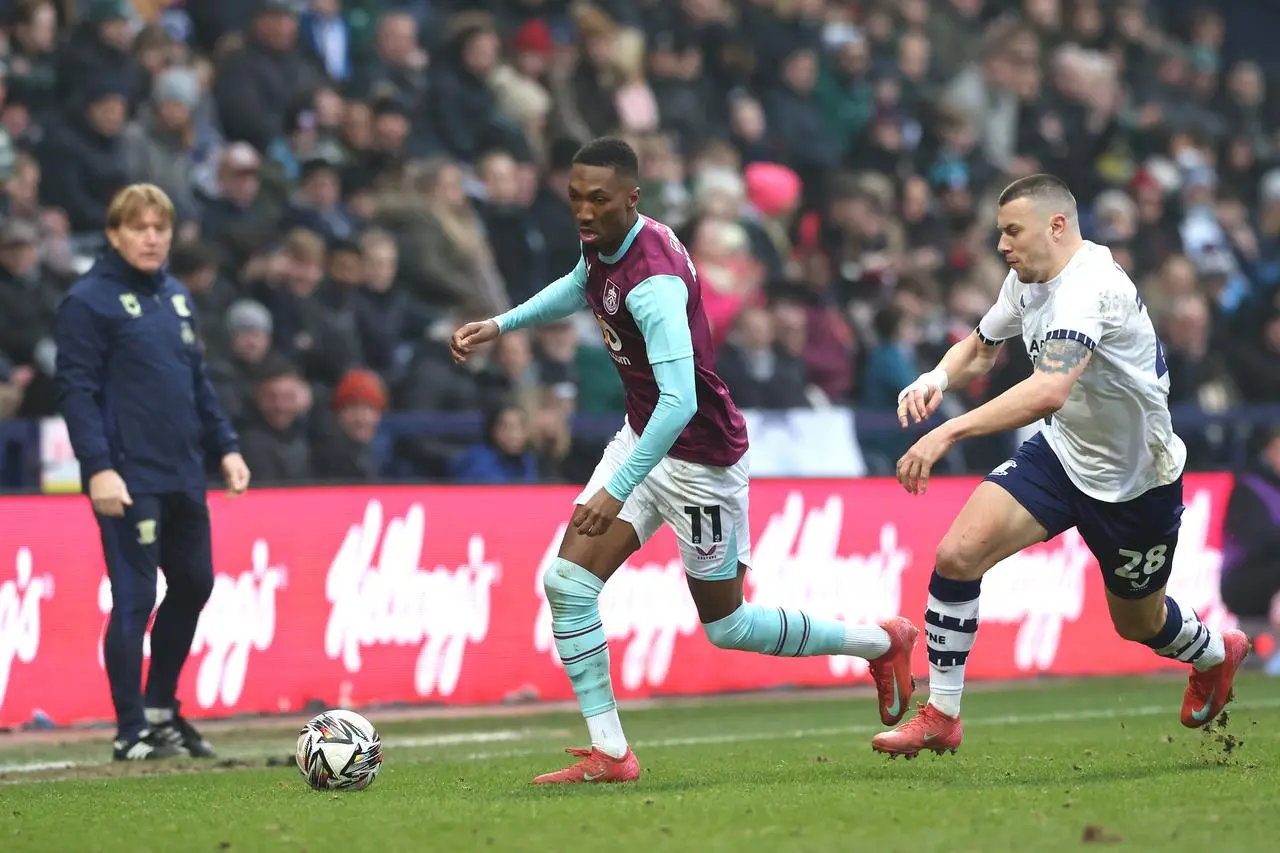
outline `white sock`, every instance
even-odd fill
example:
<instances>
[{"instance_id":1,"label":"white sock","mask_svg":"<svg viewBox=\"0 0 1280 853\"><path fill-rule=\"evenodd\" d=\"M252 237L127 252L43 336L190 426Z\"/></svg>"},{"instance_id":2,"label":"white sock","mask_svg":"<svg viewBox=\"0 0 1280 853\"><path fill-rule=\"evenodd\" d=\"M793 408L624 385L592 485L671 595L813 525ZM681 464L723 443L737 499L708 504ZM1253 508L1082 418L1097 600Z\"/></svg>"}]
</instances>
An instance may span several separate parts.
<instances>
[{"instance_id":1,"label":"white sock","mask_svg":"<svg viewBox=\"0 0 1280 853\"><path fill-rule=\"evenodd\" d=\"M978 624L977 583L974 587L975 596L972 600L945 602L940 600L931 593L928 597L925 628L930 666L930 695L928 703L947 715L955 718L959 715L967 658L975 640Z\"/></svg>"},{"instance_id":2,"label":"white sock","mask_svg":"<svg viewBox=\"0 0 1280 853\"><path fill-rule=\"evenodd\" d=\"M1222 635L1202 623L1192 608L1183 609L1170 597L1166 597L1167 616L1165 630L1148 644L1154 647L1168 638L1176 626L1177 631L1172 640L1165 645L1155 649L1160 656L1189 663L1198 671L1205 671L1223 662L1225 658L1225 650Z\"/></svg>"},{"instance_id":3,"label":"white sock","mask_svg":"<svg viewBox=\"0 0 1280 853\"><path fill-rule=\"evenodd\" d=\"M145 708L144 713L146 721L151 725L159 725L171 721L173 717L173 710L169 708Z\"/></svg>"},{"instance_id":4,"label":"white sock","mask_svg":"<svg viewBox=\"0 0 1280 853\"><path fill-rule=\"evenodd\" d=\"M608 711L585 718L593 747L614 758L621 758L627 753L628 745L620 721L616 707Z\"/></svg>"},{"instance_id":5,"label":"white sock","mask_svg":"<svg viewBox=\"0 0 1280 853\"><path fill-rule=\"evenodd\" d=\"M888 651L890 644L889 636L883 628L876 626L857 626L847 625L845 630L842 648L843 654L862 658L868 660L873 660L882 656Z\"/></svg>"}]
</instances>

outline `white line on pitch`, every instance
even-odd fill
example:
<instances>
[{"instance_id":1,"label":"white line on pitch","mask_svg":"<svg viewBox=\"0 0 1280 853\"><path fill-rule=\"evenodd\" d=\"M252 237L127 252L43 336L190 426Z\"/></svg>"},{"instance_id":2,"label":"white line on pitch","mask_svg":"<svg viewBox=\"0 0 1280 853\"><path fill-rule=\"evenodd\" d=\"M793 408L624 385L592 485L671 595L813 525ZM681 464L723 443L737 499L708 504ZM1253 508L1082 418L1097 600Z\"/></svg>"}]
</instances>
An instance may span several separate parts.
<instances>
[{"instance_id":1,"label":"white line on pitch","mask_svg":"<svg viewBox=\"0 0 1280 853\"><path fill-rule=\"evenodd\" d=\"M717 735L695 736L636 741L633 746L638 749L708 745L877 733L886 730L883 726L861 724L848 726ZM1176 714L1176 705L1149 705L1125 709L1119 708L1055 712L1042 714L981 717L968 722L981 726L1010 726L1111 719L1120 719ZM481 760L537 754L538 750L526 749L471 753L465 757L469 760ZM1244 713L1249 710L1280 707L1280 698L1268 698L1248 702L1239 706L1228 706L1228 711Z\"/></svg>"},{"instance_id":2,"label":"white line on pitch","mask_svg":"<svg viewBox=\"0 0 1280 853\"><path fill-rule=\"evenodd\" d=\"M652 749L864 734L871 734L885 730L883 726L867 725L747 732L733 734L693 736L636 741L634 747ZM1175 704L1055 712L1039 714L979 717L970 721L970 726L1012 726L1156 716L1167 714L1173 717L1178 709ZM488 732L477 732L389 739L386 743L390 748L418 748L476 743L518 742L549 739L570 733L556 730L499 730ZM0 774L23 774L55 770L85 768L106 765L104 761L66 761L0 765ZM464 756L465 760L486 760L533 755L543 750L523 748L471 753ZM1230 711L1246 712L1250 709L1280 708L1280 697L1253 700L1229 707ZM231 751L226 757L239 759L268 757L279 754L279 749L263 750Z\"/></svg>"}]
</instances>

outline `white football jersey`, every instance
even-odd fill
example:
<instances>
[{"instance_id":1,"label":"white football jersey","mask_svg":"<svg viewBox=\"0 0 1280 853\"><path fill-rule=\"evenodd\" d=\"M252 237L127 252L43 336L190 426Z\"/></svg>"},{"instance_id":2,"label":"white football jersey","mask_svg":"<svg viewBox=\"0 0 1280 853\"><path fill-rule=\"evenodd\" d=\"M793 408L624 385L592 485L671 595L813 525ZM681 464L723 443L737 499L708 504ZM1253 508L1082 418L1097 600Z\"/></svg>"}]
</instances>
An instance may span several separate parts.
<instances>
[{"instance_id":1,"label":"white football jersey","mask_svg":"<svg viewBox=\"0 0 1280 853\"><path fill-rule=\"evenodd\" d=\"M1111 503L1128 501L1155 487L1174 482L1183 471L1187 448L1173 430L1168 406L1169 378L1163 351L1150 318L1131 280L1104 246L1086 241L1055 280L1043 283L1022 283L1011 270L994 305L980 321L978 332L989 343L1004 341L1021 333L1029 356L1037 363L1047 340L1068 339L1082 342L1093 354L1063 407L1051 416L1042 431L1073 483L1088 496Z\"/></svg>"}]
</instances>

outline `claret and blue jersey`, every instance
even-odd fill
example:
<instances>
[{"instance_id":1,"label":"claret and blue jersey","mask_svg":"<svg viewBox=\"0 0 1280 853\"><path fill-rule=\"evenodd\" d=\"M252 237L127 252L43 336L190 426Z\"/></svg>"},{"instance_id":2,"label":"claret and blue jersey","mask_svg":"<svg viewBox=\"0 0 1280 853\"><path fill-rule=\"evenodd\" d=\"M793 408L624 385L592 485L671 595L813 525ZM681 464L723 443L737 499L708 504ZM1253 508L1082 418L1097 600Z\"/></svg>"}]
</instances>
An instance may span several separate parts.
<instances>
[{"instance_id":1,"label":"claret and blue jersey","mask_svg":"<svg viewBox=\"0 0 1280 853\"><path fill-rule=\"evenodd\" d=\"M502 331L542 323L589 307L599 324L606 347L617 368L625 390L628 424L642 437L628 461L606 488L615 498L624 499L663 456L717 468L732 466L747 452L746 424L724 384L712 368L714 357L709 326L702 303L700 283L688 252L668 226L640 215L615 254L604 255L588 245L575 269L523 304L495 319Z\"/></svg>"}]
</instances>

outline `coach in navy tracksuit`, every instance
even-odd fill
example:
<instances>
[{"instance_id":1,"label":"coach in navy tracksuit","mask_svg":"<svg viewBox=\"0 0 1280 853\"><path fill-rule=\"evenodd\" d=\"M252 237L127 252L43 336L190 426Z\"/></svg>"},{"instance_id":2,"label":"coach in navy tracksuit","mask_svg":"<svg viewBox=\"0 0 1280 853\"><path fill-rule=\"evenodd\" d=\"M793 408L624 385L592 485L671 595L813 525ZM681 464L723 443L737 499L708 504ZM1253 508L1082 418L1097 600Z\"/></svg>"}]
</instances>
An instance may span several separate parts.
<instances>
[{"instance_id":1,"label":"coach in navy tracksuit","mask_svg":"<svg viewBox=\"0 0 1280 853\"><path fill-rule=\"evenodd\" d=\"M163 270L173 235L174 206L160 189L143 183L120 191L107 214L107 235L112 246L70 290L58 310L55 331L60 406L100 530L114 602L103 650L119 727L113 753L117 760L140 760L185 755L212 756L212 747L179 713L175 696L180 672L188 656L200 614L213 588L210 522L206 498L207 454L219 459L231 494L243 492L250 480L233 428L220 410L206 373L190 292ZM168 588L151 630L151 660L144 697L142 690L143 638L156 598L157 568L163 567Z\"/></svg>"}]
</instances>

